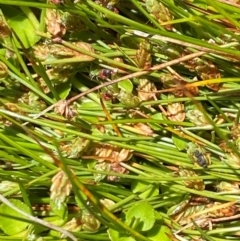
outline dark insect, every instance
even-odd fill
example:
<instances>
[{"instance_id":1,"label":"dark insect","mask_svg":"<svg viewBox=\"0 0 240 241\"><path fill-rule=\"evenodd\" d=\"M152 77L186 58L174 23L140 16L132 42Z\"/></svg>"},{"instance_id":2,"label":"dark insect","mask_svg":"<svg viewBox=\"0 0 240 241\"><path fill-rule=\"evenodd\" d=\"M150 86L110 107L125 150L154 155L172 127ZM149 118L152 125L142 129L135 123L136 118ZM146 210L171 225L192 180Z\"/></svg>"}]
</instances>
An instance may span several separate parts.
<instances>
[{"instance_id":1,"label":"dark insect","mask_svg":"<svg viewBox=\"0 0 240 241\"><path fill-rule=\"evenodd\" d=\"M105 79L111 76L113 72L113 70L108 69L104 69L100 71L99 76L101 79Z\"/></svg>"},{"instance_id":2,"label":"dark insect","mask_svg":"<svg viewBox=\"0 0 240 241\"><path fill-rule=\"evenodd\" d=\"M200 166L205 168L206 167L208 166L208 162L207 161L203 155L199 150L195 150L194 152L194 156L197 158L197 162Z\"/></svg>"}]
</instances>

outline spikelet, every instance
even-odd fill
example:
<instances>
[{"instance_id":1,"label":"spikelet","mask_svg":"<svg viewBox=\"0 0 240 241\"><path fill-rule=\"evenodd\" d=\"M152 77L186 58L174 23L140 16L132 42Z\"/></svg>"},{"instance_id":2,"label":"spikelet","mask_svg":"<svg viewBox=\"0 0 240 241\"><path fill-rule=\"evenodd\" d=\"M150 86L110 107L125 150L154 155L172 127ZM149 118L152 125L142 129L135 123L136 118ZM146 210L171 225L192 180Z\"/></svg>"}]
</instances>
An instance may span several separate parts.
<instances>
[{"instance_id":1,"label":"spikelet","mask_svg":"<svg viewBox=\"0 0 240 241\"><path fill-rule=\"evenodd\" d=\"M151 67L152 58L151 55L151 46L149 42L145 40L144 40L139 44L139 48L136 53L136 58L135 60L138 67L143 69L147 69Z\"/></svg>"},{"instance_id":2,"label":"spikelet","mask_svg":"<svg viewBox=\"0 0 240 241\"><path fill-rule=\"evenodd\" d=\"M165 23L165 22L173 20L173 16L172 15L169 11L167 7L163 5L160 1L156 0L146 0L146 7L148 12L161 24ZM172 25L168 24L169 25L163 25L163 27L167 30L171 31L172 29Z\"/></svg>"}]
</instances>

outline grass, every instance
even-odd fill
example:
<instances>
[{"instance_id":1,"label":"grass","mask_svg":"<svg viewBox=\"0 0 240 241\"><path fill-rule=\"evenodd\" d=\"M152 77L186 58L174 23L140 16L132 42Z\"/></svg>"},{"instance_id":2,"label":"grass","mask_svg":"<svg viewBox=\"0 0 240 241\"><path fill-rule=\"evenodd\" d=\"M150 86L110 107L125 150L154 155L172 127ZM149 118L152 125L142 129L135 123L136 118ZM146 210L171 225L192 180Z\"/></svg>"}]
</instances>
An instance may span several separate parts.
<instances>
[{"instance_id":1,"label":"grass","mask_svg":"<svg viewBox=\"0 0 240 241\"><path fill-rule=\"evenodd\" d=\"M237 1L203 0L199 1L139 0L93 0L6 1L0 0L0 82L0 201L0 240L87 240L135 241L206 240L211 241L238 240L240 231L239 224L240 137L239 118L240 114L239 41L239 26L240 10Z\"/></svg>"}]
</instances>

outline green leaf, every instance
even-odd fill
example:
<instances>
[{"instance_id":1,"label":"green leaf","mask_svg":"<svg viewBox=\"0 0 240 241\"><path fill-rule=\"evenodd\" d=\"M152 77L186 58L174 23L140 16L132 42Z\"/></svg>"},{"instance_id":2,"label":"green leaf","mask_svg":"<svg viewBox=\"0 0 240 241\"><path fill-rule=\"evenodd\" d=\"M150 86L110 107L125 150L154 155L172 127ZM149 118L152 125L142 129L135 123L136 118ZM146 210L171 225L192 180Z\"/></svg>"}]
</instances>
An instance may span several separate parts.
<instances>
[{"instance_id":1,"label":"green leaf","mask_svg":"<svg viewBox=\"0 0 240 241\"><path fill-rule=\"evenodd\" d=\"M186 149L188 141L187 141L184 139L178 136L173 134L172 137L173 142L174 144L178 149L179 150L181 151Z\"/></svg>"},{"instance_id":2,"label":"green leaf","mask_svg":"<svg viewBox=\"0 0 240 241\"><path fill-rule=\"evenodd\" d=\"M165 241L169 241L173 240L169 237L172 235L170 230L169 228L165 226L155 225L152 229L148 231L146 236L151 240L154 241L160 241L158 240Z\"/></svg>"},{"instance_id":3,"label":"green leaf","mask_svg":"<svg viewBox=\"0 0 240 241\"><path fill-rule=\"evenodd\" d=\"M25 48L27 48L31 47L40 40L40 37L36 34L35 33L35 29L32 23L22 11L12 7L8 6L4 6L3 8L1 7L5 17L9 25L14 31L17 35L21 41ZM20 46L21 45L17 46L20 47Z\"/></svg>"},{"instance_id":4,"label":"green leaf","mask_svg":"<svg viewBox=\"0 0 240 241\"><path fill-rule=\"evenodd\" d=\"M148 186L150 186L150 188L144 192L139 195L139 196L141 199L145 199L151 197L153 197L159 195L159 185L155 184L151 184L151 187L149 183L144 181L134 180L132 183L131 190L132 188L133 193L136 193L145 188Z\"/></svg>"},{"instance_id":5,"label":"green leaf","mask_svg":"<svg viewBox=\"0 0 240 241\"><path fill-rule=\"evenodd\" d=\"M108 236L109 234L109 239L112 241L137 241L132 237L128 237L130 236L126 233L122 233L110 228L107 230Z\"/></svg>"},{"instance_id":6,"label":"green leaf","mask_svg":"<svg viewBox=\"0 0 240 241\"><path fill-rule=\"evenodd\" d=\"M56 87L56 90L58 94L62 100L65 100L69 94L71 90L72 85L71 81L67 81L67 82L61 84Z\"/></svg>"},{"instance_id":7,"label":"green leaf","mask_svg":"<svg viewBox=\"0 0 240 241\"><path fill-rule=\"evenodd\" d=\"M147 202L139 202L131 207L126 214L126 223L131 227L138 231L146 231L150 230L153 226L155 222L155 213L153 207Z\"/></svg>"},{"instance_id":8,"label":"green leaf","mask_svg":"<svg viewBox=\"0 0 240 241\"><path fill-rule=\"evenodd\" d=\"M19 213L14 210L5 204L3 203L0 207L0 226L4 233L8 235L14 235L18 234L26 229L29 225L29 223L27 222L25 222L21 219L26 219L26 217ZM30 208L24 203L19 200L15 199L9 199L9 200L15 207L28 214L30 214Z\"/></svg>"},{"instance_id":9,"label":"green leaf","mask_svg":"<svg viewBox=\"0 0 240 241\"><path fill-rule=\"evenodd\" d=\"M125 79L127 80L124 80L118 83L118 87L123 90L129 93L132 93L133 89L133 85L131 81L129 79Z\"/></svg>"},{"instance_id":10,"label":"green leaf","mask_svg":"<svg viewBox=\"0 0 240 241\"><path fill-rule=\"evenodd\" d=\"M50 205L53 212L62 219L65 220L67 219L68 215L68 211L67 206L65 202L57 202L54 200L50 200Z\"/></svg>"},{"instance_id":11,"label":"green leaf","mask_svg":"<svg viewBox=\"0 0 240 241\"><path fill-rule=\"evenodd\" d=\"M120 233L117 231L113 229L109 228L107 231L109 238L111 241L118 241L119 239Z\"/></svg>"}]
</instances>

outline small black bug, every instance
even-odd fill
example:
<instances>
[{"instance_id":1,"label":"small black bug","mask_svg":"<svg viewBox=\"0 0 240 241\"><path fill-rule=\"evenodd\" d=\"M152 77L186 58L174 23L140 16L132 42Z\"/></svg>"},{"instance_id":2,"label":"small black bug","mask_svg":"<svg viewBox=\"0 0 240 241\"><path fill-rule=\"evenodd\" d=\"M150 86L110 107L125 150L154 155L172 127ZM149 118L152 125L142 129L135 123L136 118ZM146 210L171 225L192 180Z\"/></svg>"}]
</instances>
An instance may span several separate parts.
<instances>
[{"instance_id":1,"label":"small black bug","mask_svg":"<svg viewBox=\"0 0 240 241\"><path fill-rule=\"evenodd\" d=\"M113 72L113 70L108 69L104 69L100 71L99 76L101 79L105 79L111 76Z\"/></svg>"},{"instance_id":2,"label":"small black bug","mask_svg":"<svg viewBox=\"0 0 240 241\"><path fill-rule=\"evenodd\" d=\"M208 162L207 161L203 155L203 154L198 151L200 150L196 150L194 151L194 155L197 159L197 162L200 166L205 168L206 167L208 166Z\"/></svg>"},{"instance_id":3,"label":"small black bug","mask_svg":"<svg viewBox=\"0 0 240 241\"><path fill-rule=\"evenodd\" d=\"M107 69L103 69L102 72L103 75L107 77L111 76L113 72L113 70Z\"/></svg>"}]
</instances>

